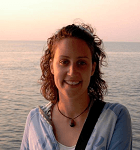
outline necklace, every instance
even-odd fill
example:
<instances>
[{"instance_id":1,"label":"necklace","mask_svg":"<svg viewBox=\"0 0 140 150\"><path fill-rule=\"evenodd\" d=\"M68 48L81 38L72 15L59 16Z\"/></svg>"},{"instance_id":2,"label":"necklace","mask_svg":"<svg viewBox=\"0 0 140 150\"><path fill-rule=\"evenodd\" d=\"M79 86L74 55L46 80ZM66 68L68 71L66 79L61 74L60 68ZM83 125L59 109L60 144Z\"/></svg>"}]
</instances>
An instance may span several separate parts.
<instances>
[{"instance_id":1,"label":"necklace","mask_svg":"<svg viewBox=\"0 0 140 150\"><path fill-rule=\"evenodd\" d=\"M89 107L90 106L90 102L89 104L84 111L83 110L80 114L73 118L67 116L62 113L59 108L58 104L57 102L57 106L59 113L60 111L60 114L69 119L70 119L70 127L74 127L76 124L77 123L73 120L75 119L82 115Z\"/></svg>"}]
</instances>

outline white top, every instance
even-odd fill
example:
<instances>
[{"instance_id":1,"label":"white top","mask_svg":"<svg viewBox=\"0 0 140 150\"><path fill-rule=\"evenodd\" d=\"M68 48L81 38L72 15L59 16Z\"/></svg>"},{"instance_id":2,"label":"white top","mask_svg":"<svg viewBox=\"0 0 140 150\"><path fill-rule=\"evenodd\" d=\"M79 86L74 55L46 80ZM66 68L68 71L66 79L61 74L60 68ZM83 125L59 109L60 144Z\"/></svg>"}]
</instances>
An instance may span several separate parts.
<instances>
[{"instance_id":1,"label":"white top","mask_svg":"<svg viewBox=\"0 0 140 150\"><path fill-rule=\"evenodd\" d=\"M69 147L66 146L58 142L60 150L75 150L75 146Z\"/></svg>"}]
</instances>

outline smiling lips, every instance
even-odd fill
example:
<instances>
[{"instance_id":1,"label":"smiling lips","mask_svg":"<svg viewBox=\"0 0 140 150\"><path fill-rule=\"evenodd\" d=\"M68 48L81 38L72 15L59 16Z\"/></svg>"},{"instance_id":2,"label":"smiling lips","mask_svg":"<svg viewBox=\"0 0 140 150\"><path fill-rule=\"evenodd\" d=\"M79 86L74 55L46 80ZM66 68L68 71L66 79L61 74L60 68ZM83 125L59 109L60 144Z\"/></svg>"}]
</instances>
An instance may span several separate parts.
<instances>
[{"instance_id":1,"label":"smiling lips","mask_svg":"<svg viewBox=\"0 0 140 150\"><path fill-rule=\"evenodd\" d=\"M79 81L65 81L65 83L67 83L69 85L77 85L81 82Z\"/></svg>"}]
</instances>

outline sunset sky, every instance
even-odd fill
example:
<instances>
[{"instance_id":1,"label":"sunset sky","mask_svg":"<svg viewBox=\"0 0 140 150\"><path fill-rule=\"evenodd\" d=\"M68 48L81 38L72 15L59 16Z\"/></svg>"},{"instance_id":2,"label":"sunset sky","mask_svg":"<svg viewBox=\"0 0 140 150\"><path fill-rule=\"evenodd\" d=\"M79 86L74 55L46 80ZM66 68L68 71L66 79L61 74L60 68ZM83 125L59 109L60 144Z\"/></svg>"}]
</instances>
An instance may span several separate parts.
<instances>
[{"instance_id":1,"label":"sunset sky","mask_svg":"<svg viewBox=\"0 0 140 150\"><path fill-rule=\"evenodd\" d=\"M92 25L96 30L97 35L104 41L127 42L140 42L140 0L0 0L0 40L40 40L44 41L50 36L58 29L68 24L72 24L76 18L80 18L84 23L88 23Z\"/></svg>"}]
</instances>

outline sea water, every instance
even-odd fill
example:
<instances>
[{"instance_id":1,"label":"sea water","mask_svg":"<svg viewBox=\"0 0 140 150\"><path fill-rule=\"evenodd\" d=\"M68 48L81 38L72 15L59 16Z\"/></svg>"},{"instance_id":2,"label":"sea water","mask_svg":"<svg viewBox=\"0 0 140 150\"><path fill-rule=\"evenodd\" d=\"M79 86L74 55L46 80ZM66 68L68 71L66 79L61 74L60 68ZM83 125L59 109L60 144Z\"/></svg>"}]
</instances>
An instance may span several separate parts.
<instances>
[{"instance_id":1,"label":"sea water","mask_svg":"<svg viewBox=\"0 0 140 150\"><path fill-rule=\"evenodd\" d=\"M48 102L40 95L40 85L38 82L41 74L40 65L40 59L43 53L44 41L0 41L0 150L19 150L23 134L26 118L30 110L40 105L44 105ZM104 73L104 78L107 82L108 86L108 93L105 97L105 101L112 102L118 102L126 106L130 113L132 122L133 140L133 150L140 150L140 43L106 42L104 44L104 49L107 55L108 66L103 68L102 70Z\"/></svg>"}]
</instances>

